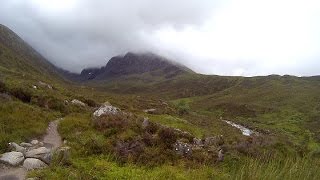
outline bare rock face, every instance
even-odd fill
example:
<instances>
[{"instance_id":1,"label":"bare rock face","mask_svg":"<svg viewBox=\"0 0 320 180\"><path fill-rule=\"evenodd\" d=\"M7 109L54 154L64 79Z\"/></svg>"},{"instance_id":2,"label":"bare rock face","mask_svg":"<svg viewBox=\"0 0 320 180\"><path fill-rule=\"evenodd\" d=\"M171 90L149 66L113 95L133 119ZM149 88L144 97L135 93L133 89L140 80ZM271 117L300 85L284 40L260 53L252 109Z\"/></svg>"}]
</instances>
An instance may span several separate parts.
<instances>
[{"instance_id":1,"label":"bare rock face","mask_svg":"<svg viewBox=\"0 0 320 180\"><path fill-rule=\"evenodd\" d=\"M100 107L99 108L99 109L94 112L93 115L93 116L98 117L100 117L102 115L114 115L120 112L120 109L109 104L106 103Z\"/></svg>"},{"instance_id":2,"label":"bare rock face","mask_svg":"<svg viewBox=\"0 0 320 180\"><path fill-rule=\"evenodd\" d=\"M23 166L24 168L28 170L38 169L47 167L48 165L41 161L41 160L33 158L28 158L24 161Z\"/></svg>"},{"instance_id":3,"label":"bare rock face","mask_svg":"<svg viewBox=\"0 0 320 180\"><path fill-rule=\"evenodd\" d=\"M5 153L1 155L0 162L14 166L17 166L22 163L24 159L24 155L20 152L9 152Z\"/></svg>"}]
</instances>

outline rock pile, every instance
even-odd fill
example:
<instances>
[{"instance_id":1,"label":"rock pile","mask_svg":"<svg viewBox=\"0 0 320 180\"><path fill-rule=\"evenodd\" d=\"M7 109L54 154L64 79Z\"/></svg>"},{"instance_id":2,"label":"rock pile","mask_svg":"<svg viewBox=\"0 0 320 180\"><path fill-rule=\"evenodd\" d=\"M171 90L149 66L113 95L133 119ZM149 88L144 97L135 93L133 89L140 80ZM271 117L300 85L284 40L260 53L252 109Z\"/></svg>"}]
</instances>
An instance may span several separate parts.
<instances>
[{"instance_id":1,"label":"rock pile","mask_svg":"<svg viewBox=\"0 0 320 180\"><path fill-rule=\"evenodd\" d=\"M46 167L50 164L52 157L52 151L49 149L45 147L43 143L38 141L39 140L33 140L29 143L22 142L19 146L17 143L13 142L9 143L9 148L13 151L5 153L0 156L0 162L13 166L18 166L22 164L23 167L28 170L37 169Z\"/></svg>"}]
</instances>

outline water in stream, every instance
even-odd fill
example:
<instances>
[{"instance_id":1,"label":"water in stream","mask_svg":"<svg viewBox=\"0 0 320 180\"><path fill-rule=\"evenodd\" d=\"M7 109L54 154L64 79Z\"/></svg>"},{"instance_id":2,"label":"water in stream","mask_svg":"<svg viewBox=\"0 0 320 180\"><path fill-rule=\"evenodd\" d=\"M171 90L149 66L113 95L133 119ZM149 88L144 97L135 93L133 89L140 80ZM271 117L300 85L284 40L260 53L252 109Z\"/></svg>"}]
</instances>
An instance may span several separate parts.
<instances>
[{"instance_id":1,"label":"water in stream","mask_svg":"<svg viewBox=\"0 0 320 180\"><path fill-rule=\"evenodd\" d=\"M241 129L242 134L246 136L251 136L254 132L254 131L247 128L243 126L230 121L224 120L226 123L230 125L239 129L240 131Z\"/></svg>"}]
</instances>

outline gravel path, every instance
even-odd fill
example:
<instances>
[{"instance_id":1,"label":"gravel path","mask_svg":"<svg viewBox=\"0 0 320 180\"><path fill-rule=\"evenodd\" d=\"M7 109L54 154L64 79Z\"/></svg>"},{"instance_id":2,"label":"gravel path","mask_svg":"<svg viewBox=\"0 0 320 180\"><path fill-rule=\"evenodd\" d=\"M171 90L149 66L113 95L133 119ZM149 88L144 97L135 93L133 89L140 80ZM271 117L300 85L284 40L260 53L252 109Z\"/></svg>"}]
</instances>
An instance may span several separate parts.
<instances>
[{"instance_id":1,"label":"gravel path","mask_svg":"<svg viewBox=\"0 0 320 180\"><path fill-rule=\"evenodd\" d=\"M60 134L59 134L57 129L59 122L63 119L59 119L49 123L46 134L43 137L43 141L42 141L45 145L46 147L54 150L61 146L62 142ZM0 180L24 180L27 174L27 170L21 167L11 167L4 165L0 164Z\"/></svg>"}]
</instances>

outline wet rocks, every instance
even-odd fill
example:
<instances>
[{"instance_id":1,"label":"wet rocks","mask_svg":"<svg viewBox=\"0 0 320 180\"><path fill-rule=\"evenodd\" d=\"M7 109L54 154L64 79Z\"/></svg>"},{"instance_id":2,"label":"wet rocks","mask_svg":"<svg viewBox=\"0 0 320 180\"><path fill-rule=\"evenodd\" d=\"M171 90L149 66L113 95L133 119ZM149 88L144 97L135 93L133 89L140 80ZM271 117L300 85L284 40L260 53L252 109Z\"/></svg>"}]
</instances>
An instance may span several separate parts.
<instances>
[{"instance_id":1,"label":"wet rocks","mask_svg":"<svg viewBox=\"0 0 320 180\"><path fill-rule=\"evenodd\" d=\"M24 156L23 153L19 152L8 152L3 154L2 153L0 160L0 162L11 165L12 166L16 166L20 165L23 161L24 160Z\"/></svg>"}]
</instances>

